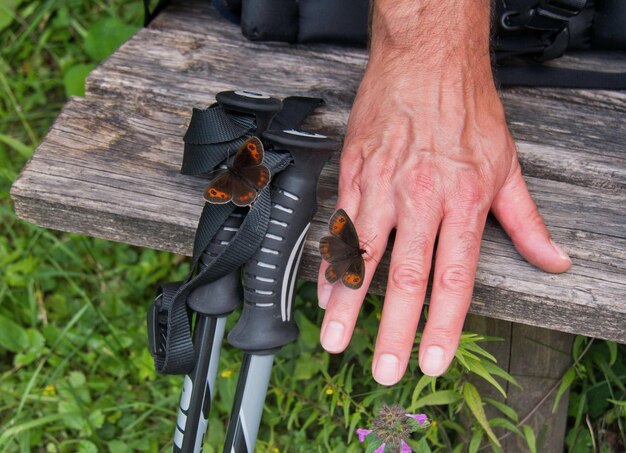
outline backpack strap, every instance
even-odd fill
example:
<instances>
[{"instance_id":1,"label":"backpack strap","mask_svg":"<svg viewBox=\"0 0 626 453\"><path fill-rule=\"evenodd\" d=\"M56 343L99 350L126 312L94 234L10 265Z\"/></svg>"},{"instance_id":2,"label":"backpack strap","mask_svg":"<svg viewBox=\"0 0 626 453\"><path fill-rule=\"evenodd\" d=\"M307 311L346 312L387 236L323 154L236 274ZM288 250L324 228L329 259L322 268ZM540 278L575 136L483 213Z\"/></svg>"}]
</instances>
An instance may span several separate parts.
<instances>
[{"instance_id":1,"label":"backpack strap","mask_svg":"<svg viewBox=\"0 0 626 453\"><path fill-rule=\"evenodd\" d=\"M531 63L529 64L514 64L497 66L494 72L495 79L502 85L513 86L524 86L566 88L595 89L618 90L626 89L626 72L617 73L589 71L554 67Z\"/></svg>"}]
</instances>

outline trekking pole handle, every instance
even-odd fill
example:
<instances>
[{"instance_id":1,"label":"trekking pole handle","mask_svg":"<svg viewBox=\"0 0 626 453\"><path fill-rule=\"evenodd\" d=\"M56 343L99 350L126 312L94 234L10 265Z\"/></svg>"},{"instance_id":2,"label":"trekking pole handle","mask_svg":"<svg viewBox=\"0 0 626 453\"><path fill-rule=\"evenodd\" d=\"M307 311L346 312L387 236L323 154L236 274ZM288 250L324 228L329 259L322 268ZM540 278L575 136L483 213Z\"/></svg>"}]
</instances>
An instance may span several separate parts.
<instances>
[{"instance_id":1,"label":"trekking pole handle","mask_svg":"<svg viewBox=\"0 0 626 453\"><path fill-rule=\"evenodd\" d=\"M318 177L324 165L333 153L339 149L339 143L325 136L298 131L271 131L264 132L263 138L276 149L289 150L295 162L273 179L271 188L272 207L269 226L260 248L245 265L243 270L244 306L240 319L228 337L229 343L241 350L259 355L272 353L277 349L297 338L298 329L292 317L292 309L296 276L306 236L312 219L317 209L316 190Z\"/></svg>"},{"instance_id":2,"label":"trekking pole handle","mask_svg":"<svg viewBox=\"0 0 626 453\"><path fill-rule=\"evenodd\" d=\"M256 117L256 126L255 135L260 136L267 128L272 119L282 108L282 101L266 94L242 90L235 91L224 91L217 94L216 99L222 108L241 113L253 115Z\"/></svg>"}]
</instances>

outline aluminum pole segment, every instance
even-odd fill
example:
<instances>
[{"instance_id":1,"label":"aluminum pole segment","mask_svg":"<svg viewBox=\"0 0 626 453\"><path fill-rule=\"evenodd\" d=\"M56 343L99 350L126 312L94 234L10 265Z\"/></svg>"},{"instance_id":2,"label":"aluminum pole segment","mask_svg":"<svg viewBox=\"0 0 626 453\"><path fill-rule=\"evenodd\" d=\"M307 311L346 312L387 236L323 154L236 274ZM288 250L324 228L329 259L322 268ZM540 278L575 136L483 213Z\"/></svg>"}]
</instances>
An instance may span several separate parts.
<instances>
[{"instance_id":1,"label":"aluminum pole segment","mask_svg":"<svg viewBox=\"0 0 626 453\"><path fill-rule=\"evenodd\" d=\"M220 350L224 335L226 321L226 317L210 317L198 314L194 331L194 343L196 347L196 365L190 374L185 377L178 416L175 430L173 452L178 453L198 453L202 451L203 441L207 428L207 423L219 362Z\"/></svg>"},{"instance_id":2,"label":"aluminum pole segment","mask_svg":"<svg viewBox=\"0 0 626 453\"><path fill-rule=\"evenodd\" d=\"M264 404L271 373L274 358L274 354L264 355L259 355L244 353L243 359L232 410L223 451L225 453L253 453L262 416Z\"/></svg>"}]
</instances>

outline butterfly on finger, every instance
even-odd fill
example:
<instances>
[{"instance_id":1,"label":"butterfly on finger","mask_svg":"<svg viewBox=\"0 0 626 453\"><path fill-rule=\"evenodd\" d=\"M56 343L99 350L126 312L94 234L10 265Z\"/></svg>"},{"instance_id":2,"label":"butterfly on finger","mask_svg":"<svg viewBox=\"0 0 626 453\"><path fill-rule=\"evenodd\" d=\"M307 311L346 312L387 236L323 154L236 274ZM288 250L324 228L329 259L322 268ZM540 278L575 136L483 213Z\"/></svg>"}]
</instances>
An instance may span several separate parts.
<instances>
[{"instance_id":1,"label":"butterfly on finger","mask_svg":"<svg viewBox=\"0 0 626 453\"><path fill-rule=\"evenodd\" d=\"M366 251L360 248L360 242L355 228L351 220L347 214L343 209L339 209L332 216L329 222L329 236L325 236L321 238L319 246L320 253L323 259L329 263L325 273L325 277L330 283L334 283L339 280L347 287L351 289L357 289L361 287L363 282L365 270L365 265L363 255Z\"/></svg>"},{"instance_id":2,"label":"butterfly on finger","mask_svg":"<svg viewBox=\"0 0 626 453\"><path fill-rule=\"evenodd\" d=\"M247 139L239 148L236 153L232 165L228 165L226 170L210 181L204 193L204 197L207 202L214 204L225 204L231 201L237 206L250 206L257 198L262 190L269 184L271 177L270 170L263 164L264 152L263 144L258 137L253 136Z\"/></svg>"}]
</instances>

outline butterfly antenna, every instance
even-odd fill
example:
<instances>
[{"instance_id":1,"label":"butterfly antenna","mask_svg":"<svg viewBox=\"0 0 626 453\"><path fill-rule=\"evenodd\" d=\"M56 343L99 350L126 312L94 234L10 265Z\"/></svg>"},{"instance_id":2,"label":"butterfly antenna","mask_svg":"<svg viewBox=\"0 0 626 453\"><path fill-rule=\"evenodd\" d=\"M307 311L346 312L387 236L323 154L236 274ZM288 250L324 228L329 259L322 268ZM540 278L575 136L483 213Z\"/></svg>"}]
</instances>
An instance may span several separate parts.
<instances>
[{"instance_id":1,"label":"butterfly antenna","mask_svg":"<svg viewBox=\"0 0 626 453\"><path fill-rule=\"evenodd\" d=\"M367 255L377 263L379 263L379 261L374 258L369 252L368 254L366 247L378 236L376 235L364 243L363 248L367 254Z\"/></svg>"}]
</instances>

